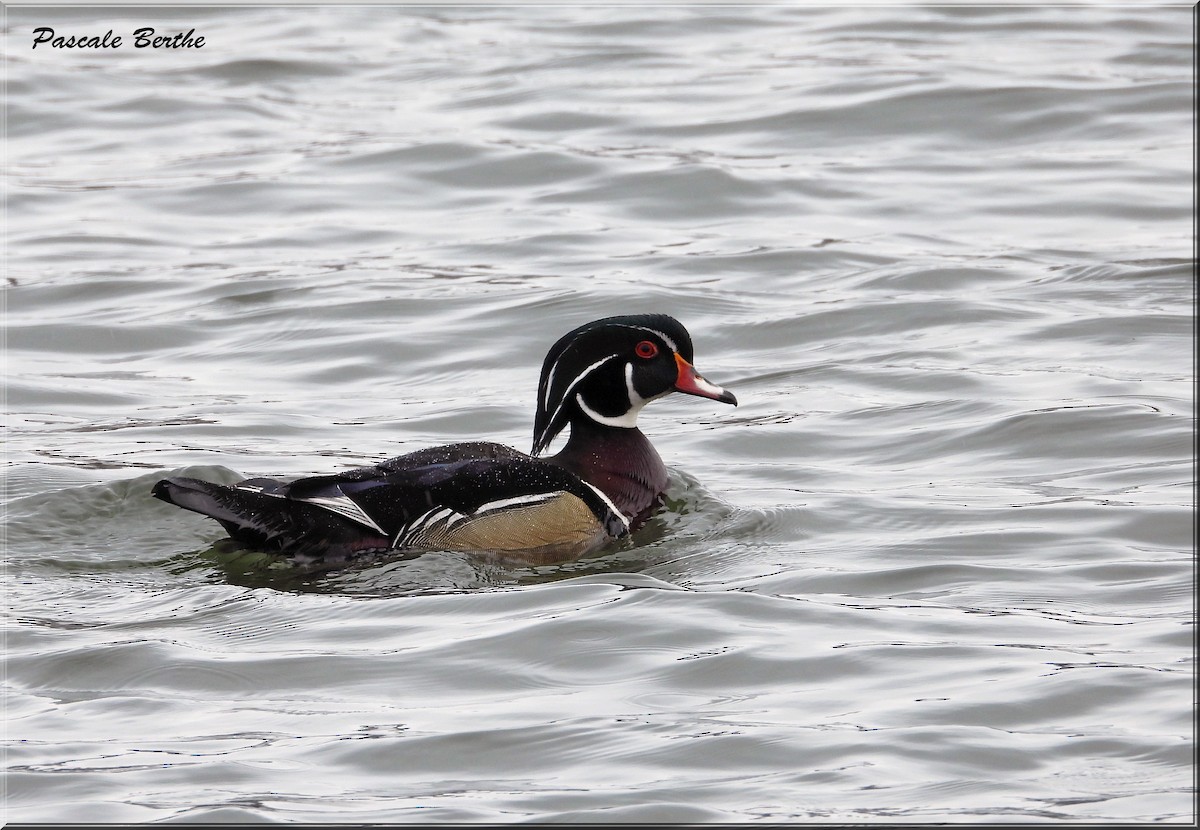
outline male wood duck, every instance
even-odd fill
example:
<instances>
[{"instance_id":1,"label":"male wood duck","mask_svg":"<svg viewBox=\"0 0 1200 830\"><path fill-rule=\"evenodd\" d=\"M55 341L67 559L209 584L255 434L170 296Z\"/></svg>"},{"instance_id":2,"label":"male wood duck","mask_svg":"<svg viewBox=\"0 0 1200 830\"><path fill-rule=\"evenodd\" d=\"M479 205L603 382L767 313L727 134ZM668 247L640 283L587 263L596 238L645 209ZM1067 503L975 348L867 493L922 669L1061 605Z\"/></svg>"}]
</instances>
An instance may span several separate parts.
<instances>
[{"instance_id":1,"label":"male wood duck","mask_svg":"<svg viewBox=\"0 0 1200 830\"><path fill-rule=\"evenodd\" d=\"M658 506L669 479L661 457L635 424L644 404L675 391L736 405L735 395L705 380L693 367L693 346L686 328L671 316L650 314L609 317L580 326L556 341L545 358L540 376L531 455L492 442L467 442L420 450L366 467L285 482L259 477L230 486L184 477L164 478L153 487L154 497L218 520L233 539L249 547L297 556L344 558L367 552L439 550L483 551L537 555L578 556L638 529ZM538 458L564 428L571 428L564 448L552 457Z\"/></svg>"}]
</instances>

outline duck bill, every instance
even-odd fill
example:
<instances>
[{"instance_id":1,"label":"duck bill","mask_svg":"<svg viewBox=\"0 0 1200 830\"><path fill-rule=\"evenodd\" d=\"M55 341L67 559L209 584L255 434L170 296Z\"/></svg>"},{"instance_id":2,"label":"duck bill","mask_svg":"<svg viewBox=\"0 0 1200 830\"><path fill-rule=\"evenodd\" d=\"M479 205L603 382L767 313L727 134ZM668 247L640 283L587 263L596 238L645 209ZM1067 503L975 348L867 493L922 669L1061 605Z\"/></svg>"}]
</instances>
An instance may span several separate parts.
<instances>
[{"instance_id":1,"label":"duck bill","mask_svg":"<svg viewBox=\"0 0 1200 830\"><path fill-rule=\"evenodd\" d=\"M678 373L674 388L678 392L711 399L736 406L738 401L732 393L708 381L700 375L690 363L677 353L674 354L678 369Z\"/></svg>"}]
</instances>

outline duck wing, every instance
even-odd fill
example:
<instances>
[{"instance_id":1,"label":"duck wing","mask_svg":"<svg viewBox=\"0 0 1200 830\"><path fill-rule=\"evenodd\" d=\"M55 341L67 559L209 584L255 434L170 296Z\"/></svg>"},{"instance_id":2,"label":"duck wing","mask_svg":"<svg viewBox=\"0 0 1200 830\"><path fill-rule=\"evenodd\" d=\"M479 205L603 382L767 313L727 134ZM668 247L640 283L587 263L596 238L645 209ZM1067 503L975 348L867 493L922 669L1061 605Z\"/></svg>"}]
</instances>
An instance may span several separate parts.
<instances>
[{"instance_id":1,"label":"duck wing","mask_svg":"<svg viewBox=\"0 0 1200 830\"><path fill-rule=\"evenodd\" d=\"M289 483L268 479L252 479L230 486L183 478L164 479L155 487L154 496L218 520L235 539L257 547L307 555L348 554L365 550L394 549L419 550L434 549L519 551L553 549L579 552L628 533L628 521L601 492L563 468L537 460L502 445L479 442L432 448L337 474L302 478Z\"/></svg>"}]
</instances>

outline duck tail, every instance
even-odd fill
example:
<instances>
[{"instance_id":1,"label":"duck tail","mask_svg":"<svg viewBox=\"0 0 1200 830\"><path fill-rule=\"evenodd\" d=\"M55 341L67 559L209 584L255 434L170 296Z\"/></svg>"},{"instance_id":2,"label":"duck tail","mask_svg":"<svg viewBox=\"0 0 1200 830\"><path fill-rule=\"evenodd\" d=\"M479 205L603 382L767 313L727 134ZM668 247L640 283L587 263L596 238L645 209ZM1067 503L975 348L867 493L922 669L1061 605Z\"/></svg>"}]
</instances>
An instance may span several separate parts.
<instances>
[{"instance_id":1,"label":"duck tail","mask_svg":"<svg viewBox=\"0 0 1200 830\"><path fill-rule=\"evenodd\" d=\"M155 498L214 519L221 524L234 540L257 546L270 546L286 529L278 520L281 516L279 496L271 494L271 490L261 486L250 488L224 485L186 477L169 477L156 482L151 492ZM254 481L254 485L260 485L267 482ZM278 487L280 483L270 482Z\"/></svg>"}]
</instances>

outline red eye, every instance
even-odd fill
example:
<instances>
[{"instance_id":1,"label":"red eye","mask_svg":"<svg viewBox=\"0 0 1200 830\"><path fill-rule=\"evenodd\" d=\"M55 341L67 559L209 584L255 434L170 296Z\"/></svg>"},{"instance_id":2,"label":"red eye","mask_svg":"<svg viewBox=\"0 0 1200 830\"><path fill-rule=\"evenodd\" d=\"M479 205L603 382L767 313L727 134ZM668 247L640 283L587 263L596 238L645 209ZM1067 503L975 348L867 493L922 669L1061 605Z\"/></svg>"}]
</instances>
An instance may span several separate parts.
<instances>
[{"instance_id":1,"label":"red eye","mask_svg":"<svg viewBox=\"0 0 1200 830\"><path fill-rule=\"evenodd\" d=\"M645 359L649 359L655 357L658 353L658 348L652 341L644 340L636 344L635 351L638 356Z\"/></svg>"}]
</instances>

